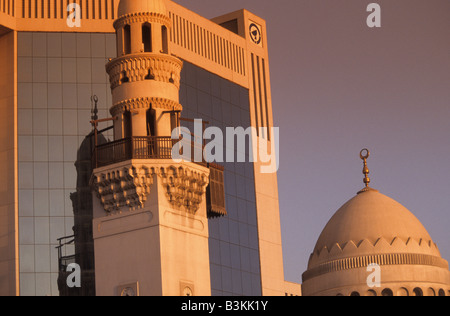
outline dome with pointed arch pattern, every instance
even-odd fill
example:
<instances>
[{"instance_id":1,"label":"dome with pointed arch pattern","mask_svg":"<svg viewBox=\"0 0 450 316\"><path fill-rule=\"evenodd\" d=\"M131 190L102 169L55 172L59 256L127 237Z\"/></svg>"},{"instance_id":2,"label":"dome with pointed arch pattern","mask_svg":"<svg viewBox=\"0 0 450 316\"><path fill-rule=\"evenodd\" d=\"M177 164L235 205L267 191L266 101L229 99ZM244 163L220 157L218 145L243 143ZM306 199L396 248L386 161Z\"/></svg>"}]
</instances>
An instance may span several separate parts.
<instances>
[{"instance_id":1,"label":"dome with pointed arch pattern","mask_svg":"<svg viewBox=\"0 0 450 316\"><path fill-rule=\"evenodd\" d=\"M302 293L306 296L314 295L369 295L370 293L383 296L389 293L400 296L403 292L410 294L425 288L429 293L433 291L450 295L450 274L447 261L442 258L436 244L432 240L428 232L418 219L407 209L399 203L373 189L367 187L346 203L335 213L323 230L310 257L307 270L303 275ZM380 268L383 288L378 290L369 288L365 283L369 271L374 264Z\"/></svg>"},{"instance_id":2,"label":"dome with pointed arch pattern","mask_svg":"<svg viewBox=\"0 0 450 316\"><path fill-rule=\"evenodd\" d=\"M371 189L366 192L362 192L350 200L341 207L330 220L319 237L313 252L318 253L325 249L331 250L336 245L343 249L350 241L357 246L364 241L374 245L382 239L389 244L393 244L397 240L401 241L406 244L413 241L419 244L426 244L427 246L422 252L440 257L440 253L434 244L428 232L418 219L407 209L402 205L394 200L380 193L376 190Z\"/></svg>"}]
</instances>

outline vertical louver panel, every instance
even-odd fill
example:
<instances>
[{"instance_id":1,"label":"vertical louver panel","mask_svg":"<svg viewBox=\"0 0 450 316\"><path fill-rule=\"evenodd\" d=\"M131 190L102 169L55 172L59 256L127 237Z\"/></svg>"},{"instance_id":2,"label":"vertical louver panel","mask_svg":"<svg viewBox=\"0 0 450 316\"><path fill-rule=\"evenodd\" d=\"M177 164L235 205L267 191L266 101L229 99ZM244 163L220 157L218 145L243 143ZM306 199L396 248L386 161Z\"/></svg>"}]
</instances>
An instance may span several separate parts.
<instances>
[{"instance_id":1,"label":"vertical louver panel","mask_svg":"<svg viewBox=\"0 0 450 316\"><path fill-rule=\"evenodd\" d=\"M207 189L207 204L208 218L212 218L219 217L227 215L225 204L224 174L224 168L218 165L214 164L210 164L210 183Z\"/></svg>"}]
</instances>

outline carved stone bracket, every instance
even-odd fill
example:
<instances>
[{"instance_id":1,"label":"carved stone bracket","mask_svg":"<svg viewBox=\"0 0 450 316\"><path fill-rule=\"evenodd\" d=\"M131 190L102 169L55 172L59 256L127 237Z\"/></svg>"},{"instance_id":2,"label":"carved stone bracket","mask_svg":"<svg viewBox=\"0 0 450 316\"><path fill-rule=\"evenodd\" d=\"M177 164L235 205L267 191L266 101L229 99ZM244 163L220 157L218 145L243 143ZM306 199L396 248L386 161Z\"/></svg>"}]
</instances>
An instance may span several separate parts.
<instances>
[{"instance_id":1,"label":"carved stone bracket","mask_svg":"<svg viewBox=\"0 0 450 316\"><path fill-rule=\"evenodd\" d=\"M209 183L209 176L205 173L197 171L181 166L179 167L171 166L169 167L160 169L159 175L162 181L167 199L171 203L174 208L184 210L191 214L195 214L198 210L206 192L206 188Z\"/></svg>"},{"instance_id":2,"label":"carved stone bracket","mask_svg":"<svg viewBox=\"0 0 450 316\"><path fill-rule=\"evenodd\" d=\"M207 187L209 183L209 176L207 172L203 172L184 166L170 166L158 168L146 166L134 166L123 167L94 174L93 179L93 187L105 211L109 214L122 211L126 209L133 210L143 208L148 197L153 183L153 175L158 174L163 187L164 193L172 207L176 209L185 211L190 214L195 214L198 210L202 201L205 196Z\"/></svg>"},{"instance_id":3,"label":"carved stone bracket","mask_svg":"<svg viewBox=\"0 0 450 316\"><path fill-rule=\"evenodd\" d=\"M153 183L153 179L154 169L145 167L133 167L126 167L114 170L109 170L105 172L94 175L93 182L94 189L104 208L107 213L119 211L125 207L127 207L131 210L142 208L150 192L151 187Z\"/></svg>"}]
</instances>

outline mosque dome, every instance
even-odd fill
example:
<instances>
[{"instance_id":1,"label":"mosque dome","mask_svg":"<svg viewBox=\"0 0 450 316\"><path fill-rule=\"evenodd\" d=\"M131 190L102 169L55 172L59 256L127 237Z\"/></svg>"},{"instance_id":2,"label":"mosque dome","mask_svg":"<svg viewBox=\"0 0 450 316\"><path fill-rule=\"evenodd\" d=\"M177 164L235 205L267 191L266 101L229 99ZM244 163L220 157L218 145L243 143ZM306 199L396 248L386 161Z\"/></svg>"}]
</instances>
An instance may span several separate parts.
<instances>
[{"instance_id":1,"label":"mosque dome","mask_svg":"<svg viewBox=\"0 0 450 316\"><path fill-rule=\"evenodd\" d=\"M319 237L308 263L308 269L303 275L302 293L306 296L313 295L400 295L450 295L450 274L447 261L442 258L436 245L423 225L409 210L394 200L369 187L370 180L367 176L369 172L365 161L364 171L366 187L341 207L331 218ZM380 283L376 287L367 282L373 264L377 266L380 272Z\"/></svg>"},{"instance_id":2,"label":"mosque dome","mask_svg":"<svg viewBox=\"0 0 450 316\"><path fill-rule=\"evenodd\" d=\"M118 11L118 17L125 16L123 15L135 13L150 12L158 14L166 15L167 13L166 9L165 0L121 0L119 4Z\"/></svg>"},{"instance_id":3,"label":"mosque dome","mask_svg":"<svg viewBox=\"0 0 450 316\"><path fill-rule=\"evenodd\" d=\"M364 242L373 245L381 242L393 246L397 240L406 243L415 242L425 247L416 249L415 252L439 256L440 254L427 231L418 219L407 209L399 203L375 190L371 189L357 195L342 206L329 221L320 236L313 252L318 253L325 249L330 250L334 247L344 248L348 243L352 243L357 246ZM355 254L359 252L356 249Z\"/></svg>"}]
</instances>

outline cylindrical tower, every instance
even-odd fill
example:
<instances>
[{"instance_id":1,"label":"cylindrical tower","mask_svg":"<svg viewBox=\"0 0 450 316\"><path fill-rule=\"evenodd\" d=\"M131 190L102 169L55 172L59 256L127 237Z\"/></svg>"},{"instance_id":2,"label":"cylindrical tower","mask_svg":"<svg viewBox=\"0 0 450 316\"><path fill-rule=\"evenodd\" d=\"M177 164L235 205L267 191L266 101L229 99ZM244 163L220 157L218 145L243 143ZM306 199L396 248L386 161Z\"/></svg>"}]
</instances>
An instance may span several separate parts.
<instances>
[{"instance_id":1,"label":"cylindrical tower","mask_svg":"<svg viewBox=\"0 0 450 316\"><path fill-rule=\"evenodd\" d=\"M180 75L183 62L170 54L170 46L167 34L171 25L164 0L121 0L118 10L118 18L114 23L117 36L117 58L110 60L106 67L110 79L113 103L110 111L114 119L114 141L96 147L92 183L95 196L93 200L94 208L93 235L95 252L96 295L197 295L206 296L211 295L210 280L206 189L209 183L209 170L207 164L172 160L173 144L177 141L171 138L172 130L178 126L182 107L179 102Z\"/></svg>"},{"instance_id":2,"label":"cylindrical tower","mask_svg":"<svg viewBox=\"0 0 450 316\"><path fill-rule=\"evenodd\" d=\"M113 116L117 118L114 125L114 138L117 140L133 136L170 136L177 122L174 118L175 112L169 114L168 111L181 111L182 107L179 102L180 75L182 68L182 61L170 54L170 43L168 37L168 32L171 24L166 8L164 0L122 0L119 5L118 12L118 18L114 23L117 40L117 58L111 60L105 67L110 78L113 104L110 111Z\"/></svg>"}]
</instances>

